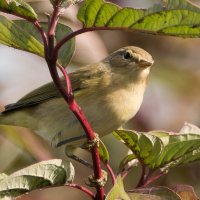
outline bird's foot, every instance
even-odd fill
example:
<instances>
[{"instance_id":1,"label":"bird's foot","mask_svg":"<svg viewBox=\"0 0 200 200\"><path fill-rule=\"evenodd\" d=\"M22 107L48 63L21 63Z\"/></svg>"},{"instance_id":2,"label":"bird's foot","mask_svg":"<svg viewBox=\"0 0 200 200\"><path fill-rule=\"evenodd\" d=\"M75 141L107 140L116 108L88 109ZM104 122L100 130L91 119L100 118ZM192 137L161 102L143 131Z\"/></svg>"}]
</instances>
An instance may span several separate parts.
<instances>
[{"instance_id":1,"label":"bird's foot","mask_svg":"<svg viewBox=\"0 0 200 200\"><path fill-rule=\"evenodd\" d=\"M86 139L86 135L85 134L83 135L78 136L66 139L63 139L62 137L62 133L60 132L56 134L53 138L51 144L51 146L56 147L56 148L61 146L64 145L72 143L78 141L82 139Z\"/></svg>"},{"instance_id":2,"label":"bird's foot","mask_svg":"<svg viewBox=\"0 0 200 200\"><path fill-rule=\"evenodd\" d=\"M66 146L65 151L66 156L84 165L89 168L93 169L93 165L86 161L82 159L75 155L74 154L74 150L76 149L71 146Z\"/></svg>"},{"instance_id":3,"label":"bird's foot","mask_svg":"<svg viewBox=\"0 0 200 200\"><path fill-rule=\"evenodd\" d=\"M95 135L95 136L93 140L87 140L87 142L82 145L81 148L85 149L89 151L91 151L94 147L95 146L99 147L100 139L99 140L99 136L96 132Z\"/></svg>"}]
</instances>

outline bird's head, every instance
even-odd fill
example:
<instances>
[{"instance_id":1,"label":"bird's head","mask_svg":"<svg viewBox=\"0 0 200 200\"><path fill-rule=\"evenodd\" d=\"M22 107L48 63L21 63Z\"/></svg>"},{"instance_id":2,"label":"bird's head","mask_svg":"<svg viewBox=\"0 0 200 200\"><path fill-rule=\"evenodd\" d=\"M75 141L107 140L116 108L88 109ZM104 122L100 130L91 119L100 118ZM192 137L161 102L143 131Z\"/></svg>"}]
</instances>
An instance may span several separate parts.
<instances>
[{"instance_id":1,"label":"bird's head","mask_svg":"<svg viewBox=\"0 0 200 200\"><path fill-rule=\"evenodd\" d=\"M120 49L114 52L107 57L104 61L110 69L111 73L114 75L115 79L116 79L120 80L125 79L130 82L133 81L139 81L147 78L150 70L150 68L154 62L152 56L146 51L138 47L133 46L129 46Z\"/></svg>"}]
</instances>

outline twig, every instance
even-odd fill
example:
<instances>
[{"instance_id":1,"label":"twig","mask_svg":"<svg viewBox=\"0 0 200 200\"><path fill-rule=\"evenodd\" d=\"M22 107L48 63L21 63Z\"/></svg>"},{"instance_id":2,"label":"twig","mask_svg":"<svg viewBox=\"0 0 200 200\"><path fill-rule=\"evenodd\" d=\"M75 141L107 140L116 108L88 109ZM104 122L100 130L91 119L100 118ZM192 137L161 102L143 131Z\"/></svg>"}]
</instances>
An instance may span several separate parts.
<instances>
[{"instance_id":1,"label":"twig","mask_svg":"<svg viewBox=\"0 0 200 200\"><path fill-rule=\"evenodd\" d=\"M57 6L55 6L53 12L50 22L50 25L48 31L48 37L49 53L49 59L53 59L52 58L57 60L57 57L53 57L52 52L53 54L54 48L54 42L55 30L59 19L60 13L60 8Z\"/></svg>"},{"instance_id":2,"label":"twig","mask_svg":"<svg viewBox=\"0 0 200 200\"><path fill-rule=\"evenodd\" d=\"M116 179L115 175L111 167L107 161L106 163L104 163L111 177L112 183L114 186Z\"/></svg>"},{"instance_id":3,"label":"twig","mask_svg":"<svg viewBox=\"0 0 200 200\"><path fill-rule=\"evenodd\" d=\"M84 187L74 183L71 183L64 185L69 187L78 189L85 193L89 196L91 197L91 199L95 200L95 196L94 195L91 191Z\"/></svg>"},{"instance_id":4,"label":"twig","mask_svg":"<svg viewBox=\"0 0 200 200\"><path fill-rule=\"evenodd\" d=\"M44 47L44 55L45 59L47 59L48 51L48 41L46 33L41 26L39 22L40 21L36 21L33 23L37 29L40 33L41 34Z\"/></svg>"},{"instance_id":5,"label":"twig","mask_svg":"<svg viewBox=\"0 0 200 200\"><path fill-rule=\"evenodd\" d=\"M166 174L166 172L160 172L159 174L146 180L141 186L140 184L140 187L144 187L155 181L161 177L162 176Z\"/></svg>"},{"instance_id":6,"label":"twig","mask_svg":"<svg viewBox=\"0 0 200 200\"><path fill-rule=\"evenodd\" d=\"M98 27L92 26L94 27L84 27L73 32L65 36L62 40L58 42L54 49L54 57L57 56L60 49L66 42L75 37L79 35L87 32L98 31L106 30L107 31L112 31L117 30L121 31L134 32L132 31L136 32L150 34L154 34L152 35L158 34L151 31L146 30L134 29L135 30L128 28L130 27L110 27L106 26ZM163 34L161 33L160 33L161 35Z\"/></svg>"},{"instance_id":7,"label":"twig","mask_svg":"<svg viewBox=\"0 0 200 200\"><path fill-rule=\"evenodd\" d=\"M72 92L71 83L67 86L68 88L67 90L64 88L59 79L59 81L58 82L59 77L56 69L54 68L53 67L50 71L53 79L55 80L54 83L58 85L58 88L67 102L71 110L75 115L81 124L83 128L86 133L89 140L93 140L95 136L95 135L89 123L81 109L78 105L75 100ZM95 145L94 149L91 151L92 155L93 165L95 178L99 180L102 176L102 172L100 163L100 159L97 145ZM97 187L97 199L102 200L104 199L104 191L103 187ZM70 82L69 77L67 73L63 67L59 66L58 66L61 71L65 77L66 83Z\"/></svg>"},{"instance_id":8,"label":"twig","mask_svg":"<svg viewBox=\"0 0 200 200\"><path fill-rule=\"evenodd\" d=\"M56 69L56 63L58 54L54 54L55 49L53 48L54 46L54 38L55 30L59 15L59 9L55 8L53 14L50 25L48 33L49 41L49 58L47 61L52 78L56 86L59 90L64 98L67 102L70 109L75 115L81 124L89 140L93 140L95 137L95 135L89 123L81 109L75 100L73 96L71 85L71 84L67 86L68 88L67 90L65 89L60 80L58 73ZM102 172L100 162L100 158L97 145L95 145L91 152L92 154L93 165L94 171L94 178L99 180L102 176ZM97 193L97 200L103 200L104 198L104 188L102 187L96 187ZM71 82L70 81L66 71L63 76L66 78L66 83L67 83Z\"/></svg>"},{"instance_id":9,"label":"twig","mask_svg":"<svg viewBox=\"0 0 200 200\"><path fill-rule=\"evenodd\" d=\"M123 174L121 171L120 175L121 173L122 179L126 179L125 178L131 170L133 167L133 165L130 165L125 171Z\"/></svg>"},{"instance_id":10,"label":"twig","mask_svg":"<svg viewBox=\"0 0 200 200\"><path fill-rule=\"evenodd\" d=\"M146 167L143 163L143 162L138 159L141 165L142 171L141 177L136 187L137 188L143 186L145 178Z\"/></svg>"}]
</instances>

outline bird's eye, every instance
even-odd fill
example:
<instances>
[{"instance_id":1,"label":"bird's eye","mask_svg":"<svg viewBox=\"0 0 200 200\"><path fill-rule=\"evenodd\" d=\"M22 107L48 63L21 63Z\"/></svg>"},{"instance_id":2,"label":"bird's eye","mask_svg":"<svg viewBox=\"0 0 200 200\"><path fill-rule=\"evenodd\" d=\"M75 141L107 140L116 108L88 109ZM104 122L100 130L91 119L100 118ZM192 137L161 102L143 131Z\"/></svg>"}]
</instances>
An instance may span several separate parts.
<instances>
[{"instance_id":1,"label":"bird's eye","mask_svg":"<svg viewBox=\"0 0 200 200\"><path fill-rule=\"evenodd\" d=\"M130 52L126 51L123 56L125 60L126 59L131 59L132 58L132 54Z\"/></svg>"}]
</instances>

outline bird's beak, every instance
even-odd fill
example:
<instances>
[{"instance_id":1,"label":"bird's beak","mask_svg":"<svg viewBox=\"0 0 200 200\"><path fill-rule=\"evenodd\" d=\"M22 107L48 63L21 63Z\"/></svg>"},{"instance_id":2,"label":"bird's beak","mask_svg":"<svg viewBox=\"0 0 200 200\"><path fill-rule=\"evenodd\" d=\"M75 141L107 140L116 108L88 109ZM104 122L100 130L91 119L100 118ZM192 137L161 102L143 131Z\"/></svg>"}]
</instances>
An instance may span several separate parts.
<instances>
[{"instance_id":1,"label":"bird's beak","mask_svg":"<svg viewBox=\"0 0 200 200\"><path fill-rule=\"evenodd\" d=\"M152 66L154 62L152 59L152 61L140 60L139 62L139 66L142 68L146 68Z\"/></svg>"}]
</instances>

